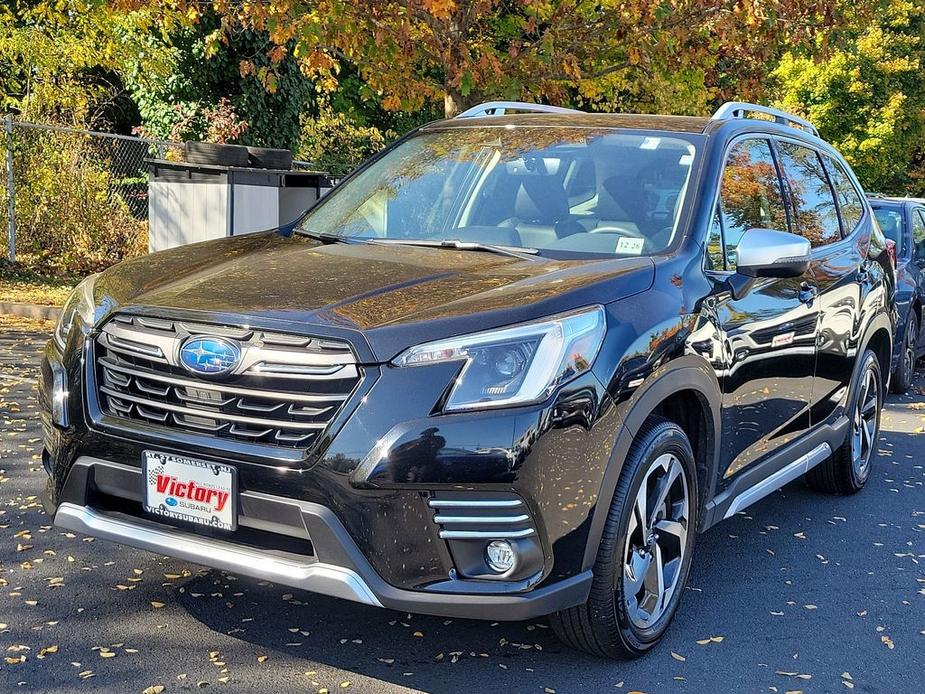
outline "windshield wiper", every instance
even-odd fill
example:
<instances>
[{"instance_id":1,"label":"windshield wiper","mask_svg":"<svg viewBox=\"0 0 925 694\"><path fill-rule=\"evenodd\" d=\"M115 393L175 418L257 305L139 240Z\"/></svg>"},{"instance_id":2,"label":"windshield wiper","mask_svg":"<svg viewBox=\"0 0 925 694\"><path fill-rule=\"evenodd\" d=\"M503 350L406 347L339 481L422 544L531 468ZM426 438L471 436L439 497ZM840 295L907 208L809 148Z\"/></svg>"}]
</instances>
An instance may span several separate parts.
<instances>
[{"instance_id":1,"label":"windshield wiper","mask_svg":"<svg viewBox=\"0 0 925 694\"><path fill-rule=\"evenodd\" d=\"M527 247L514 247L502 245L488 244L450 239L433 240L425 239L397 239L375 238L373 239L366 239L367 243L389 245L401 245L444 248L459 250L466 250L490 252L513 257L532 260L539 253L538 249Z\"/></svg>"},{"instance_id":2,"label":"windshield wiper","mask_svg":"<svg viewBox=\"0 0 925 694\"><path fill-rule=\"evenodd\" d=\"M297 228L295 232L323 242L324 243L343 243L348 244L357 242L350 238L334 234L324 232L320 232L302 228Z\"/></svg>"}]
</instances>

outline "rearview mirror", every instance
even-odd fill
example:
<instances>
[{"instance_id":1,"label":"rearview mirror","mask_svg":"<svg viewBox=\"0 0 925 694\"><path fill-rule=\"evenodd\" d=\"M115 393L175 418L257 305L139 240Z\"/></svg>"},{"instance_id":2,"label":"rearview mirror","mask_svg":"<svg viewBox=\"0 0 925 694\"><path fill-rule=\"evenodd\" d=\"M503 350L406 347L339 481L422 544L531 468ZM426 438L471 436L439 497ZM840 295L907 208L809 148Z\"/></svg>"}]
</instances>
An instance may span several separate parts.
<instances>
[{"instance_id":1,"label":"rearview mirror","mask_svg":"<svg viewBox=\"0 0 925 694\"><path fill-rule=\"evenodd\" d=\"M737 259L736 269L739 274L754 278L768 277L779 278L798 277L807 271L811 258L811 246L808 240L792 233L770 229L753 228L746 231L742 236L736 249Z\"/></svg>"}]
</instances>

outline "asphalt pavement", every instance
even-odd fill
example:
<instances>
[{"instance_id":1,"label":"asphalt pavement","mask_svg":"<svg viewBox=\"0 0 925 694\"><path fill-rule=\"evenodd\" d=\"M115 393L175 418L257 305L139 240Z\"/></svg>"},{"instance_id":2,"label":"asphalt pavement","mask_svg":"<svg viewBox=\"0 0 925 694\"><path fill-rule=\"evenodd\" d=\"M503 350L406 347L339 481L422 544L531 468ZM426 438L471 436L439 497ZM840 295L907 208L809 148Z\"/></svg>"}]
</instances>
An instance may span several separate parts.
<instances>
[{"instance_id":1,"label":"asphalt pavement","mask_svg":"<svg viewBox=\"0 0 925 694\"><path fill-rule=\"evenodd\" d=\"M44 484L34 386L40 351L51 324L0 317L0 649L0 691L151 693L205 689L220 692L614 692L925 692L925 380L920 373L912 394L889 399L877 458L867 488L852 498L818 495L797 481L700 536L680 612L663 643L649 656L633 662L610 662L579 654L560 644L544 622L497 623L407 615L300 592L56 530L42 510L38 498Z\"/></svg>"}]
</instances>

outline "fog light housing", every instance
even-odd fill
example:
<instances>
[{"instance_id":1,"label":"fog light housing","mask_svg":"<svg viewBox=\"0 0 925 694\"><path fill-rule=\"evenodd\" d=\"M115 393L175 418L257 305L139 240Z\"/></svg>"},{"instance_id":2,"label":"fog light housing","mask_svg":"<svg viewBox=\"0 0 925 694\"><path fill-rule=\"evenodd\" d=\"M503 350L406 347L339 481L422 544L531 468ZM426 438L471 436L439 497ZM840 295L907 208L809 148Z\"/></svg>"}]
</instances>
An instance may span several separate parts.
<instances>
[{"instance_id":1,"label":"fog light housing","mask_svg":"<svg viewBox=\"0 0 925 694\"><path fill-rule=\"evenodd\" d=\"M510 542L506 540L495 540L488 544L485 550L485 556L486 562L491 569L498 573L506 573L514 569L517 562L517 557L514 549Z\"/></svg>"}]
</instances>

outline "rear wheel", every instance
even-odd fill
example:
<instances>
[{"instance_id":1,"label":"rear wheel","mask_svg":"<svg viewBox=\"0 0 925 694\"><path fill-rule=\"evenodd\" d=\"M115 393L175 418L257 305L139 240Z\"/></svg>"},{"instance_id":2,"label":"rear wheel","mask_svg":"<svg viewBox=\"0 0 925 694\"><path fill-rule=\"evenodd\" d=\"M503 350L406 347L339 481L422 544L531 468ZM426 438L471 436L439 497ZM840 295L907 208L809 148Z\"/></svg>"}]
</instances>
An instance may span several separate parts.
<instances>
[{"instance_id":1,"label":"rear wheel","mask_svg":"<svg viewBox=\"0 0 925 694\"><path fill-rule=\"evenodd\" d=\"M686 434L676 424L660 417L650 417L641 429L628 454L611 505L599 547L590 596L585 604L551 615L550 621L559 638L574 648L605 657L626 658L639 656L656 645L666 630L678 606L689 571L697 521L696 471L692 450Z\"/></svg>"},{"instance_id":2,"label":"rear wheel","mask_svg":"<svg viewBox=\"0 0 925 694\"><path fill-rule=\"evenodd\" d=\"M918 325L915 313L910 309L903 338L902 351L899 362L893 374L891 381L891 391L898 394L904 394L911 386L915 371L916 357L916 351L918 340Z\"/></svg>"},{"instance_id":3,"label":"rear wheel","mask_svg":"<svg viewBox=\"0 0 925 694\"><path fill-rule=\"evenodd\" d=\"M883 387L879 362L873 351L867 350L863 356L849 408L850 425L846 441L829 459L808 472L806 478L810 486L820 491L841 494L854 494L863 487L869 477L872 459L877 446L879 435L881 409L883 401Z\"/></svg>"}]
</instances>

